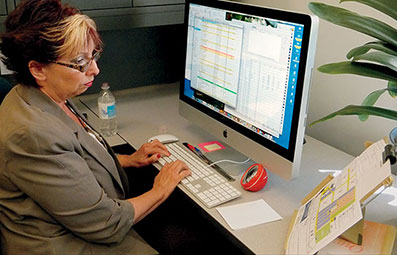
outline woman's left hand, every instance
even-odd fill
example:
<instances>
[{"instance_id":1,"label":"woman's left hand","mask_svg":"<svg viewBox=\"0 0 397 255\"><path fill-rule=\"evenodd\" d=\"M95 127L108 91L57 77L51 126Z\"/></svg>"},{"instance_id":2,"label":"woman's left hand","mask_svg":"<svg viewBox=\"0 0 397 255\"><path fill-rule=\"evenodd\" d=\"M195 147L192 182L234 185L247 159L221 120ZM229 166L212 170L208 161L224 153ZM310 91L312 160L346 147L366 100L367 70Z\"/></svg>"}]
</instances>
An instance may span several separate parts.
<instances>
[{"instance_id":1,"label":"woman's left hand","mask_svg":"<svg viewBox=\"0 0 397 255\"><path fill-rule=\"evenodd\" d=\"M137 151L130 155L118 155L119 163L120 161L121 166L125 168L130 167L141 167L157 162L160 157L164 155L169 156L170 154L165 146L160 142L157 139L151 142L143 144Z\"/></svg>"}]
</instances>

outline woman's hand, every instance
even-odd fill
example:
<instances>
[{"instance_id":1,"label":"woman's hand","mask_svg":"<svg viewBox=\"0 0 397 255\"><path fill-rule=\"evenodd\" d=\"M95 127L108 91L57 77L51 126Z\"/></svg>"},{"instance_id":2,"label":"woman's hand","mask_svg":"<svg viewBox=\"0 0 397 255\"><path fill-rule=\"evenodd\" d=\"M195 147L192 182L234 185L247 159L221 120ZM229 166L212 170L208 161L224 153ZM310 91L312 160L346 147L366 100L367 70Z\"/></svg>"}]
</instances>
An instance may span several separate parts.
<instances>
[{"instance_id":1,"label":"woman's hand","mask_svg":"<svg viewBox=\"0 0 397 255\"><path fill-rule=\"evenodd\" d=\"M161 156L170 156L170 154L165 146L160 142L157 139L151 142L143 144L137 151L130 155L118 155L118 159L122 167L126 168L129 167L142 167L153 163L158 161Z\"/></svg>"},{"instance_id":2,"label":"woman's hand","mask_svg":"<svg viewBox=\"0 0 397 255\"><path fill-rule=\"evenodd\" d=\"M134 223L138 222L147 215L160 205L163 201L167 199L172 192L180 181L185 177L191 174L191 172L188 168L186 164L178 160L168 164L166 164L155 178L153 188L149 191L139 196L134 198L128 199L134 208Z\"/></svg>"},{"instance_id":3,"label":"woman's hand","mask_svg":"<svg viewBox=\"0 0 397 255\"><path fill-rule=\"evenodd\" d=\"M186 164L179 160L177 160L171 163L166 163L161 170L154 180L153 190L160 191L165 197L165 198L169 196L181 180L185 177L191 174L191 172Z\"/></svg>"}]
</instances>

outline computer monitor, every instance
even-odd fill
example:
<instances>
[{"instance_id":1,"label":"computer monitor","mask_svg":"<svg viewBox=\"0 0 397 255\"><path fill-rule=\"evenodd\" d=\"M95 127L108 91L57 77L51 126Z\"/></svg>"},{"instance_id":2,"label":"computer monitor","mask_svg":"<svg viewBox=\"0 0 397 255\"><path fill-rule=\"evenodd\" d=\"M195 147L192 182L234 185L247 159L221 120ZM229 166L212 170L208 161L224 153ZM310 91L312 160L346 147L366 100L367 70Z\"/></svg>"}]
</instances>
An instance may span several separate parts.
<instances>
[{"instance_id":1,"label":"computer monitor","mask_svg":"<svg viewBox=\"0 0 397 255\"><path fill-rule=\"evenodd\" d=\"M309 90L314 59L318 27L318 18L310 15L226 1L187 0L185 13L186 37L186 59L184 67L184 76L181 82L179 106L180 115L190 120L210 133L220 140L264 166L270 171L286 179L290 179L298 176L304 140Z\"/></svg>"}]
</instances>

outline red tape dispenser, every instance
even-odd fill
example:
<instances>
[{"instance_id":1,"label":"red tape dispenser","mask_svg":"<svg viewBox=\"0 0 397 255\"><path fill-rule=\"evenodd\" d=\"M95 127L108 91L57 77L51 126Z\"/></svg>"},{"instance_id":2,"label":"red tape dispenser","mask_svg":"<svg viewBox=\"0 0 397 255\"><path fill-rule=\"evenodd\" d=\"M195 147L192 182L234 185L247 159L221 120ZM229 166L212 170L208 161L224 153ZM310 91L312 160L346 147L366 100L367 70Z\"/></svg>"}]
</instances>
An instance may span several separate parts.
<instances>
[{"instance_id":1,"label":"red tape dispenser","mask_svg":"<svg viewBox=\"0 0 397 255\"><path fill-rule=\"evenodd\" d=\"M242 177L240 182L242 186L245 190L252 191L258 191L264 187L266 185L268 177L265 168L260 164L255 164L251 165L245 172Z\"/></svg>"}]
</instances>

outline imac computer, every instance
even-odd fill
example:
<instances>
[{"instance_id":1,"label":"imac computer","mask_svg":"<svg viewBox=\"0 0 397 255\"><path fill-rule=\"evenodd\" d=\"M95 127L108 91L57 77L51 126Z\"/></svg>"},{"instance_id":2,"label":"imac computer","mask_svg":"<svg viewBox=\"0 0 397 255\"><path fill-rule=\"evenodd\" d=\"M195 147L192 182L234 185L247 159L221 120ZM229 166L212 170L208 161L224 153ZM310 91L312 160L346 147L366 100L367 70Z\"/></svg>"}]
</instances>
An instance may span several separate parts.
<instances>
[{"instance_id":1,"label":"imac computer","mask_svg":"<svg viewBox=\"0 0 397 255\"><path fill-rule=\"evenodd\" d=\"M318 30L318 18L310 15L227 1L187 0L185 14L186 36L186 53L183 78L180 89L179 111L181 115L204 129L224 143L261 164L270 171L288 180L298 176L303 147L310 85Z\"/></svg>"}]
</instances>

